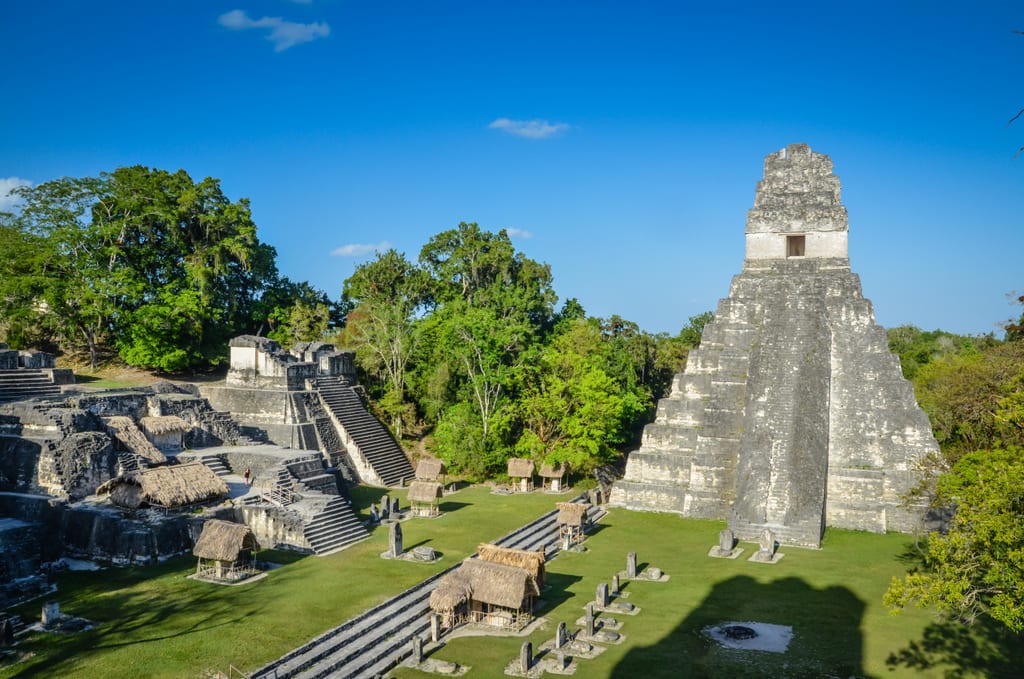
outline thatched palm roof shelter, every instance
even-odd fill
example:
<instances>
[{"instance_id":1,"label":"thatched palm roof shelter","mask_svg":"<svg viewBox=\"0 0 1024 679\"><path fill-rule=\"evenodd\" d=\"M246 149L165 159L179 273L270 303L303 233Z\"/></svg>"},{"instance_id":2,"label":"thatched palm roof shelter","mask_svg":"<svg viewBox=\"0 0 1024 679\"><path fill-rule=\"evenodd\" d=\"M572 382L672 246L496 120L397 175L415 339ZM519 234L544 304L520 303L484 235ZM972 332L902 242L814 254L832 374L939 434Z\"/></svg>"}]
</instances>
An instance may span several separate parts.
<instances>
[{"instance_id":1,"label":"thatched palm roof shelter","mask_svg":"<svg viewBox=\"0 0 1024 679\"><path fill-rule=\"evenodd\" d=\"M148 433L156 435L160 435L177 432L185 432L191 430L191 425L179 417L175 416L148 416L140 418L139 424L142 430Z\"/></svg>"},{"instance_id":2,"label":"thatched palm roof shelter","mask_svg":"<svg viewBox=\"0 0 1024 679\"><path fill-rule=\"evenodd\" d=\"M431 594L430 601L431 608L442 616L442 623L450 627L463 622L476 622L521 628L531 619L534 599L539 595L539 588L533 577L523 569L508 565L475 559L466 559L458 569L446 576Z\"/></svg>"},{"instance_id":3,"label":"thatched palm roof shelter","mask_svg":"<svg viewBox=\"0 0 1024 679\"><path fill-rule=\"evenodd\" d=\"M125 450L144 459L149 463L154 465L167 463L167 459L161 451L154 446L146 436L136 425L132 418L125 416L111 416L102 419L107 431L114 439L118 441Z\"/></svg>"},{"instance_id":4,"label":"thatched palm roof shelter","mask_svg":"<svg viewBox=\"0 0 1024 679\"><path fill-rule=\"evenodd\" d=\"M415 475L418 480L436 481L447 472L442 460L434 458L424 458L419 461L417 465Z\"/></svg>"},{"instance_id":5,"label":"thatched palm roof shelter","mask_svg":"<svg viewBox=\"0 0 1024 679\"><path fill-rule=\"evenodd\" d=\"M587 521L587 511L590 505L586 503L574 503L563 502L555 504L558 510L557 523L559 530L559 535L562 540L567 538L570 545L575 545L583 542L583 536Z\"/></svg>"},{"instance_id":6,"label":"thatched palm roof shelter","mask_svg":"<svg viewBox=\"0 0 1024 679\"><path fill-rule=\"evenodd\" d=\"M504 547L488 543L479 543L478 548L478 558L482 561L516 567L529 573L539 587L543 587L545 579L545 553L543 548L536 550L523 550Z\"/></svg>"},{"instance_id":7,"label":"thatched palm roof shelter","mask_svg":"<svg viewBox=\"0 0 1024 679\"><path fill-rule=\"evenodd\" d=\"M522 492L528 492L533 490L533 478L535 471L535 465L534 460L518 458L509 458L507 465L507 474L513 481L513 490L518 490ZM519 484L516 483L515 479L519 479Z\"/></svg>"},{"instance_id":8,"label":"thatched palm roof shelter","mask_svg":"<svg viewBox=\"0 0 1024 679\"><path fill-rule=\"evenodd\" d=\"M435 481L416 480L410 483L407 498L414 516L436 516L439 512L439 501L443 494L441 484Z\"/></svg>"},{"instance_id":9,"label":"thatched palm roof shelter","mask_svg":"<svg viewBox=\"0 0 1024 679\"><path fill-rule=\"evenodd\" d=\"M201 577L217 580L236 581L256 573L249 562L251 553L259 547L251 530L246 525L215 519L211 519L204 523L202 532L193 549L193 554L198 558L196 574Z\"/></svg>"},{"instance_id":10,"label":"thatched palm roof shelter","mask_svg":"<svg viewBox=\"0 0 1024 679\"><path fill-rule=\"evenodd\" d=\"M542 464L539 472L539 476L546 478L563 478L569 471L569 464L564 462L560 462L555 464L545 463Z\"/></svg>"},{"instance_id":11,"label":"thatched palm roof shelter","mask_svg":"<svg viewBox=\"0 0 1024 679\"><path fill-rule=\"evenodd\" d=\"M188 464L163 466L117 477L97 488L97 495L109 493L113 503L123 507L135 509L145 505L152 505L170 508L198 504L220 498L229 491L227 484L204 464L197 462Z\"/></svg>"},{"instance_id":12,"label":"thatched palm roof shelter","mask_svg":"<svg viewBox=\"0 0 1024 679\"><path fill-rule=\"evenodd\" d=\"M564 477L567 475L570 470L568 463L564 462L560 462L555 464L543 463L538 474L544 479L543 484L546 489L557 492L561 490Z\"/></svg>"},{"instance_id":13,"label":"thatched palm roof shelter","mask_svg":"<svg viewBox=\"0 0 1024 679\"><path fill-rule=\"evenodd\" d=\"M585 523L586 517L586 513L590 506L589 504L580 502L574 503L564 502L556 503L556 507L559 511L557 521L559 525L566 524L570 525L581 526Z\"/></svg>"},{"instance_id":14,"label":"thatched palm roof shelter","mask_svg":"<svg viewBox=\"0 0 1024 679\"><path fill-rule=\"evenodd\" d=\"M507 466L507 472L509 477L514 478L529 478L533 476L535 472L535 463L533 460L520 458L509 458Z\"/></svg>"},{"instance_id":15,"label":"thatched palm roof shelter","mask_svg":"<svg viewBox=\"0 0 1024 679\"><path fill-rule=\"evenodd\" d=\"M245 525L217 519L211 519L204 523L202 532L193 549L193 555L201 559L225 562L234 562L238 560L240 553L258 549L258 544L251 530Z\"/></svg>"},{"instance_id":16,"label":"thatched palm roof shelter","mask_svg":"<svg viewBox=\"0 0 1024 679\"><path fill-rule=\"evenodd\" d=\"M192 426L177 416L148 416L140 419L139 423L142 430L153 444L160 449L173 451L180 450L183 446L183 434L191 430Z\"/></svg>"}]
</instances>

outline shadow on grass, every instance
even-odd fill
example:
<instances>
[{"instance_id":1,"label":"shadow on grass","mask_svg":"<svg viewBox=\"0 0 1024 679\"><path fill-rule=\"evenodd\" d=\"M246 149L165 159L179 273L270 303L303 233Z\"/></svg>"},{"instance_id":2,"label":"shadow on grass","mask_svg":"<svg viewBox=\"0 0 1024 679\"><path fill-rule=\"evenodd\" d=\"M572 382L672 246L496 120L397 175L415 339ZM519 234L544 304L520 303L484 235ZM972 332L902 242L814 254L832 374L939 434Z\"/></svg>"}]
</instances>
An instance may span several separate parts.
<instances>
[{"instance_id":1,"label":"shadow on grass","mask_svg":"<svg viewBox=\"0 0 1024 679\"><path fill-rule=\"evenodd\" d=\"M291 550L266 549L257 552L256 560L271 563L278 565L286 565L295 563L310 556L310 554Z\"/></svg>"},{"instance_id":2,"label":"shadow on grass","mask_svg":"<svg viewBox=\"0 0 1024 679\"><path fill-rule=\"evenodd\" d=\"M415 543L405 546L403 550L407 551L411 550L417 547L425 545L432 542L432 538L428 538Z\"/></svg>"},{"instance_id":3,"label":"shadow on grass","mask_svg":"<svg viewBox=\"0 0 1024 679\"><path fill-rule=\"evenodd\" d=\"M910 642L907 647L890 654L885 663L891 668L902 667L917 671L944 668L944 676L951 679L972 677L1000 679L1021 677L1024 666L1024 638L1013 634L1000 624L986 617L980 619L971 627L955 621L944 621L931 624L925 629L920 640Z\"/></svg>"},{"instance_id":4,"label":"shadow on grass","mask_svg":"<svg viewBox=\"0 0 1024 679\"><path fill-rule=\"evenodd\" d=\"M589 537L590 536L596 535L605 530L608 527L604 524L598 523L593 523L588 526L585 530L585 535Z\"/></svg>"},{"instance_id":5,"label":"shadow on grass","mask_svg":"<svg viewBox=\"0 0 1024 679\"><path fill-rule=\"evenodd\" d=\"M473 506L469 503L450 501L442 501L439 505L440 511L444 513L450 513L466 507Z\"/></svg>"},{"instance_id":6,"label":"shadow on grass","mask_svg":"<svg viewBox=\"0 0 1024 679\"><path fill-rule=\"evenodd\" d=\"M240 590L230 593L204 583L186 589L177 597L165 596L166 590L158 585L151 589L136 589L141 570L129 569L122 572L111 572L107 582L97 591L92 583L77 587L75 573L57 578L65 614L86 618L96 626L92 630L70 636L34 633L18 647L36 657L17 666L11 677L48 676L73 676L82 670L80 659L97 651L155 644L173 654L193 645L195 639L202 638L211 630L240 625L265 613L263 603ZM174 573L181 564L171 567L161 565L148 568L149 579L156 583L169 572ZM154 653L140 650L141 655Z\"/></svg>"},{"instance_id":7,"label":"shadow on grass","mask_svg":"<svg viewBox=\"0 0 1024 679\"><path fill-rule=\"evenodd\" d=\"M380 502L381 498L389 494L389 490L385 488L372 487L361 485L353 485L348 488L350 501L354 510L361 512L368 513L370 507Z\"/></svg>"},{"instance_id":8,"label":"shadow on grass","mask_svg":"<svg viewBox=\"0 0 1024 679\"><path fill-rule=\"evenodd\" d=\"M539 599L544 603L536 610L542 613L556 608L576 596L570 589L576 583L583 577L569 574L546 572L545 577L545 585Z\"/></svg>"},{"instance_id":9,"label":"shadow on grass","mask_svg":"<svg viewBox=\"0 0 1024 679\"><path fill-rule=\"evenodd\" d=\"M798 578L786 578L763 584L748 576L736 576L715 585L705 600L662 640L651 646L632 648L609 676L620 679L642 676L648 679L656 677L863 677L863 640L860 630L865 604L848 589L841 587L815 589ZM728 622L754 622L792 627L793 637L785 653L725 648L704 635L703 629Z\"/></svg>"}]
</instances>

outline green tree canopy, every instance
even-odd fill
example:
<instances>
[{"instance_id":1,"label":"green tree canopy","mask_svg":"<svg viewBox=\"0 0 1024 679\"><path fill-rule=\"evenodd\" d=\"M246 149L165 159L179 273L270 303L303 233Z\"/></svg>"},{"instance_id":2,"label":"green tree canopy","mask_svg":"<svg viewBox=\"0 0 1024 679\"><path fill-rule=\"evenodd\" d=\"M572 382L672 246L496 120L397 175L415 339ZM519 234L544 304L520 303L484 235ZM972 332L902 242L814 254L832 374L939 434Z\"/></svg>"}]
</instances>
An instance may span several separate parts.
<instances>
[{"instance_id":1,"label":"green tree canopy","mask_svg":"<svg viewBox=\"0 0 1024 679\"><path fill-rule=\"evenodd\" d=\"M938 484L938 500L956 507L951 526L946 534L934 532L928 536L923 568L900 578L894 578L885 596L885 602L895 611L912 603L922 606L934 606L943 613L956 619L971 623L981 614L990 616L1018 634L1024 632L1024 448L1011 448L972 452L960 458L949 473L942 476Z\"/></svg>"}]
</instances>

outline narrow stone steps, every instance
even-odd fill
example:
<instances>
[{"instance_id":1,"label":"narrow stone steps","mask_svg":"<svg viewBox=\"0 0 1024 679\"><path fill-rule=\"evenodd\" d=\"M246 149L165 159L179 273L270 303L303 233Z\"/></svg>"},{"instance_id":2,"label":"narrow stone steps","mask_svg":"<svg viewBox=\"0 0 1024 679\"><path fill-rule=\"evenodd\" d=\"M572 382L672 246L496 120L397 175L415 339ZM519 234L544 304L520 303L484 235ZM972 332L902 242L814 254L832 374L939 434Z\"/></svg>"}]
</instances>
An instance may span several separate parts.
<instances>
[{"instance_id":1,"label":"narrow stone steps","mask_svg":"<svg viewBox=\"0 0 1024 679\"><path fill-rule=\"evenodd\" d=\"M347 382L338 378L322 378L317 381L317 389L326 410L330 412L355 444L366 461L386 486L395 486L413 477L414 472L404 452L386 427L368 412L359 397Z\"/></svg>"}]
</instances>

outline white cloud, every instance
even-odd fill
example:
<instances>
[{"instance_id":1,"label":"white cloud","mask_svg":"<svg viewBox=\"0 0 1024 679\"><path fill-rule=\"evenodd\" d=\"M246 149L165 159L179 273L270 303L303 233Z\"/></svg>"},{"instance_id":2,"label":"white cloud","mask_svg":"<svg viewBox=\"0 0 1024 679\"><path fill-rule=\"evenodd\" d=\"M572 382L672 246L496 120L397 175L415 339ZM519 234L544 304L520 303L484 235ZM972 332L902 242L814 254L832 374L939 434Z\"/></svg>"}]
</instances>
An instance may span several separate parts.
<instances>
[{"instance_id":1,"label":"white cloud","mask_svg":"<svg viewBox=\"0 0 1024 679\"><path fill-rule=\"evenodd\" d=\"M534 235L530 231L517 228L513 227L510 227L505 229L510 238L515 238L530 239Z\"/></svg>"},{"instance_id":2,"label":"white cloud","mask_svg":"<svg viewBox=\"0 0 1024 679\"><path fill-rule=\"evenodd\" d=\"M489 124L489 129L497 129L512 135L533 139L544 139L558 134L570 128L567 123L551 123L546 120L513 120L506 118L498 118Z\"/></svg>"},{"instance_id":3,"label":"white cloud","mask_svg":"<svg viewBox=\"0 0 1024 679\"><path fill-rule=\"evenodd\" d=\"M259 19L250 18L243 10L236 9L221 15L218 20L220 25L231 30L266 29L270 31L267 39L274 43L274 50L279 52L301 43L310 42L318 38L329 36L330 28L326 22L322 23L317 22L305 24L287 21L280 17L263 17Z\"/></svg>"},{"instance_id":4,"label":"white cloud","mask_svg":"<svg viewBox=\"0 0 1024 679\"><path fill-rule=\"evenodd\" d=\"M15 196L11 195L11 191L16 188L24 186L31 186L32 182L16 177L9 177L5 178L0 178L0 211L10 211L15 205L18 200Z\"/></svg>"},{"instance_id":5,"label":"white cloud","mask_svg":"<svg viewBox=\"0 0 1024 679\"><path fill-rule=\"evenodd\" d=\"M385 251L392 247L388 241L383 241L378 244L348 244L337 248L331 251L331 256L348 257L357 257L366 255L370 253Z\"/></svg>"}]
</instances>

